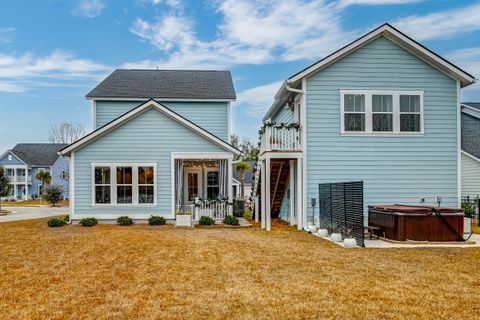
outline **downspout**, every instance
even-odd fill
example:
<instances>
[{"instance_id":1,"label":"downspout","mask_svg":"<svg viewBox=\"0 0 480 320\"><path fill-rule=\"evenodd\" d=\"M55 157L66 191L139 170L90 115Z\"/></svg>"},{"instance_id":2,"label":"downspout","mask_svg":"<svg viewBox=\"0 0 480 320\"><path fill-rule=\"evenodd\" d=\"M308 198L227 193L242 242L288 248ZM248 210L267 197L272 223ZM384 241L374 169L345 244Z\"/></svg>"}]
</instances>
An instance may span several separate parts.
<instances>
[{"instance_id":1,"label":"downspout","mask_svg":"<svg viewBox=\"0 0 480 320\"><path fill-rule=\"evenodd\" d=\"M302 162L302 183L300 184L297 177L297 184L296 188L301 187L302 195L301 199L297 199L302 205L302 219L300 228L306 230L307 226L306 220L307 218L307 208L304 201L305 197L306 188L304 188L305 184L306 174L306 150L305 146L306 146L305 142L306 132L305 133L306 128L306 124L302 120L307 121L302 114L305 111L301 111L299 121L302 127L303 134L302 135L303 155L301 160ZM305 99L306 89L304 86L304 81L302 81L302 89L298 89L290 87L290 85L292 82L289 78L285 84L285 89L290 92L297 93L302 95L301 104L305 104L304 107L306 111L306 108ZM299 222L297 218L297 228ZM297 212L297 216L299 216Z\"/></svg>"}]
</instances>

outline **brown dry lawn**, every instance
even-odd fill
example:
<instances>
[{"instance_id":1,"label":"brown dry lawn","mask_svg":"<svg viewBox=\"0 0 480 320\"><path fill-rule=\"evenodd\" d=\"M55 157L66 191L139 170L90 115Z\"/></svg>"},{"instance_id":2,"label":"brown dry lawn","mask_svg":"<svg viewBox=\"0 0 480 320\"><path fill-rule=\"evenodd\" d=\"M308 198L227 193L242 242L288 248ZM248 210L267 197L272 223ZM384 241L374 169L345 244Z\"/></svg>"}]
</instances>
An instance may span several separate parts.
<instances>
[{"instance_id":1,"label":"brown dry lawn","mask_svg":"<svg viewBox=\"0 0 480 320\"><path fill-rule=\"evenodd\" d=\"M364 249L346 250L328 242L286 226L275 225L271 234L254 227L249 229L177 229L171 226L153 227L138 225L131 227L100 225L90 228L71 225L56 229L47 228L45 219L24 222L0 223L0 318L5 319L313 319L472 319L480 315L480 249Z\"/></svg>"}]
</instances>

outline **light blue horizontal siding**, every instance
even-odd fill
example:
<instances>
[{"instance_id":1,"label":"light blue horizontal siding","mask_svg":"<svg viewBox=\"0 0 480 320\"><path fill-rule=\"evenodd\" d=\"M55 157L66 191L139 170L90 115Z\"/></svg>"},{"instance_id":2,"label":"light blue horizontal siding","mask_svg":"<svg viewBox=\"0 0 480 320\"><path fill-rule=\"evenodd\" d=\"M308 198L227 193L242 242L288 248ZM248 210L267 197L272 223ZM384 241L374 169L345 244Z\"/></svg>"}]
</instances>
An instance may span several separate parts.
<instances>
[{"instance_id":1,"label":"light blue horizontal siding","mask_svg":"<svg viewBox=\"0 0 480 320\"><path fill-rule=\"evenodd\" d=\"M75 152L75 214L88 214L94 216L98 214L111 214L113 218L122 215L148 216L152 214L172 216L171 208L171 152L226 152L225 150L200 136L192 130L181 125L177 122L155 109L150 109L83 148ZM157 208L126 207L104 208L92 207L91 162L128 162L138 162L157 163L156 183L157 187Z\"/></svg>"},{"instance_id":2,"label":"light blue horizontal siding","mask_svg":"<svg viewBox=\"0 0 480 320\"><path fill-rule=\"evenodd\" d=\"M360 180L364 180L365 205L388 203L418 204L420 197L427 196L427 204L433 204L437 195L443 198L442 205L457 207L457 101L456 82L385 38L381 37L356 51L307 79L307 205L310 206L310 198L318 198L318 183ZM349 137L340 135L340 89L408 89L424 91L424 136L403 136L387 137L361 136Z\"/></svg>"},{"instance_id":3,"label":"light blue horizontal siding","mask_svg":"<svg viewBox=\"0 0 480 320\"><path fill-rule=\"evenodd\" d=\"M15 155L10 152L7 152L4 157L0 159L0 165L24 165L24 163L18 159ZM8 161L8 156L11 155L13 159L9 160Z\"/></svg>"},{"instance_id":4,"label":"light blue horizontal siding","mask_svg":"<svg viewBox=\"0 0 480 320\"><path fill-rule=\"evenodd\" d=\"M293 123L294 121L294 114L292 110L288 108L281 107L272 117L272 122L279 123Z\"/></svg>"},{"instance_id":5,"label":"light blue horizontal siding","mask_svg":"<svg viewBox=\"0 0 480 320\"><path fill-rule=\"evenodd\" d=\"M227 102L165 102L159 101L164 105L199 126L226 141L228 140L228 117L229 107ZM143 103L142 101L96 101L96 129L115 119Z\"/></svg>"},{"instance_id":6,"label":"light blue horizontal siding","mask_svg":"<svg viewBox=\"0 0 480 320\"><path fill-rule=\"evenodd\" d=\"M480 195L480 162L477 161L464 154L461 155L462 165L461 169L462 173L462 196L476 197Z\"/></svg>"}]
</instances>

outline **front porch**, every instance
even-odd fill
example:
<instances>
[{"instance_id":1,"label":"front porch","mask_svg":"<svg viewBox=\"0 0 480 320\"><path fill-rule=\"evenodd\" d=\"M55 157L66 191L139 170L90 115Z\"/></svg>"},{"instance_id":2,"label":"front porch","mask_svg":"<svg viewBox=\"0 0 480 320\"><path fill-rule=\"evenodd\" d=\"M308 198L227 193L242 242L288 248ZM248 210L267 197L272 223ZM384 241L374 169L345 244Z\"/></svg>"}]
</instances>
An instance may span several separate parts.
<instances>
[{"instance_id":1,"label":"front porch","mask_svg":"<svg viewBox=\"0 0 480 320\"><path fill-rule=\"evenodd\" d=\"M199 221L202 216L207 216L215 220L216 224L222 222L225 217L233 213L232 165L232 155L175 155L173 172L174 178L173 188L175 216L180 215L190 215L191 219L194 223Z\"/></svg>"},{"instance_id":2,"label":"front porch","mask_svg":"<svg viewBox=\"0 0 480 320\"><path fill-rule=\"evenodd\" d=\"M10 165L6 165L5 168L6 175L10 181L11 195L3 199L12 200L28 200L30 197L30 189L32 184L31 169L26 166Z\"/></svg>"}]
</instances>

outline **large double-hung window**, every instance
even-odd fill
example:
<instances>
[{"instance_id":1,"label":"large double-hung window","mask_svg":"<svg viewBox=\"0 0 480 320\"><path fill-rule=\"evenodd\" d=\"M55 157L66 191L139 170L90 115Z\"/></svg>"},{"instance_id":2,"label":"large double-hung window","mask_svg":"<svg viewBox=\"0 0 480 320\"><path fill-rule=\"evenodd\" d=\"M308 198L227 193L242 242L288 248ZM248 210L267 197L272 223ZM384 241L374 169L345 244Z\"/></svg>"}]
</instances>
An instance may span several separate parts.
<instances>
[{"instance_id":1,"label":"large double-hung window","mask_svg":"<svg viewBox=\"0 0 480 320\"><path fill-rule=\"evenodd\" d=\"M156 168L156 164L135 163L115 164L100 163L98 164L92 164L92 178L93 184L92 193L92 205L130 205L135 206L156 205L156 186L155 182Z\"/></svg>"},{"instance_id":2,"label":"large double-hung window","mask_svg":"<svg viewBox=\"0 0 480 320\"><path fill-rule=\"evenodd\" d=\"M340 90L341 106L341 134L388 134L400 134L404 135L413 134L423 134L423 91L404 91L374 90Z\"/></svg>"}]
</instances>

